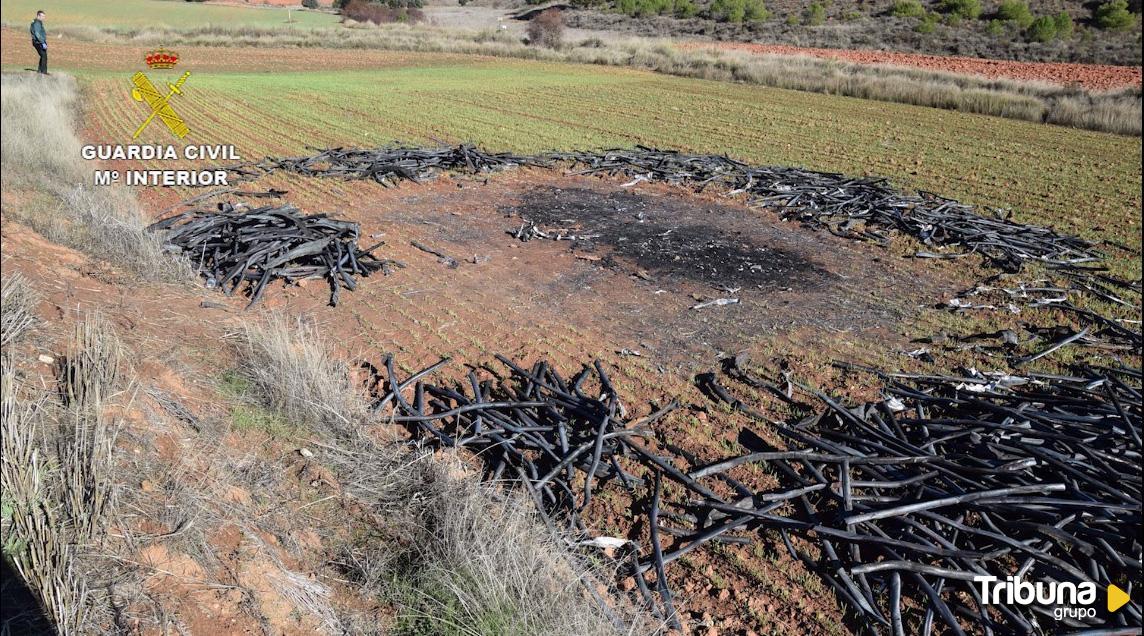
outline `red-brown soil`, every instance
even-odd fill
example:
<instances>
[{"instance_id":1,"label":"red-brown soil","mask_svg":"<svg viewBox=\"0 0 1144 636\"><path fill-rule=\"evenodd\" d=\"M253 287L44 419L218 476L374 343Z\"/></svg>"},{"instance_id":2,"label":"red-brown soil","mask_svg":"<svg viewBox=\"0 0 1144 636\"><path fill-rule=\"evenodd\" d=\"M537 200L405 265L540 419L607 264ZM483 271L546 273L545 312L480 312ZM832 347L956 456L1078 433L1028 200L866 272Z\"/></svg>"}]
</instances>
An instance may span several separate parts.
<instances>
[{"instance_id":1,"label":"red-brown soil","mask_svg":"<svg viewBox=\"0 0 1144 636\"><path fill-rule=\"evenodd\" d=\"M995 78L1004 78L1026 81L1042 81L1065 85L1076 84L1091 90L1108 90L1131 86L1141 86L1141 67L1067 63L1021 62L965 57L931 55L869 50L849 50L818 48L809 48L781 45L723 42L719 43L691 42L680 44L680 48L729 50L771 55L798 55L839 60L861 64L874 64L900 66Z\"/></svg>"},{"instance_id":2,"label":"red-brown soil","mask_svg":"<svg viewBox=\"0 0 1144 636\"><path fill-rule=\"evenodd\" d=\"M685 407L657 425L655 446L675 445L705 461L740 452L736 440L743 427L773 439L767 425L715 407L693 387L694 372L712 368L722 355L746 349L765 366L785 361L799 378L857 396L871 390L829 370L832 358L863 362L906 361L907 333L919 306L964 283L952 269L780 222L774 212L749 208L738 201L658 184L621 188L618 181L523 170L484 179L448 178L388 190L370 182L336 182L275 174L243 187L288 189L287 199L310 211L330 210L329 191L337 191L338 216L360 222L363 236L384 238L380 254L406 263L394 275L367 278L335 308L328 307L328 288L318 280L298 287L273 286L256 308L243 312L244 301L199 287L142 285L75 252L50 245L20 225L4 222L4 270L23 272L47 298L41 311L53 334L40 350L53 353L80 312L101 311L118 325L139 359L135 366L143 382L176 399L205 421L221 409L211 389L231 363L224 338L242 321L276 311L316 320L348 359L377 361L383 352L394 352L406 370L451 354L457 374L499 352L527 363L546 357L567 375L597 357L604 363L635 418L673 398ZM224 508L195 513L196 527L172 540L144 540L133 559L148 576L146 591L190 633L207 633L210 625L240 632L261 623L276 633L306 633L314 628L313 617L284 613L281 595L262 581L286 568L324 581L335 590L335 604L369 608L369 601L337 583L327 561L345 522L338 502L310 505L329 493L315 492L292 448L251 438L251 433L222 431L205 446L197 432L177 421L154 425L163 408L150 402L122 438L123 448L140 462L137 505L169 511L170 518L142 515L135 532L158 538L178 529L186 503L164 500L200 483L227 483L224 470L256 481L203 493ZM819 580L772 543L698 550L669 571L679 604L696 633L843 634L841 608ZM599 227L611 235L590 248L567 241L518 241L507 233L531 207L550 204L581 215L586 226L596 216L632 214L631 230L618 223ZM712 279L685 256L712 238L698 227L707 226L736 253L775 253L763 278L737 278L736 259ZM597 499L587 516L598 534L646 539L647 529L632 519L632 502L618 489ZM643 231L652 226L681 235L665 245L685 255L680 265L623 246L621 232L647 242L661 233ZM409 245L415 239L459 260L456 269ZM169 192L141 191L147 210L170 206ZM722 296L740 297L740 304L693 311L694 303ZM762 489L770 476L747 466L735 478ZM742 395L779 418L787 416L757 395ZM732 292L716 288L723 277L742 289Z\"/></svg>"}]
</instances>

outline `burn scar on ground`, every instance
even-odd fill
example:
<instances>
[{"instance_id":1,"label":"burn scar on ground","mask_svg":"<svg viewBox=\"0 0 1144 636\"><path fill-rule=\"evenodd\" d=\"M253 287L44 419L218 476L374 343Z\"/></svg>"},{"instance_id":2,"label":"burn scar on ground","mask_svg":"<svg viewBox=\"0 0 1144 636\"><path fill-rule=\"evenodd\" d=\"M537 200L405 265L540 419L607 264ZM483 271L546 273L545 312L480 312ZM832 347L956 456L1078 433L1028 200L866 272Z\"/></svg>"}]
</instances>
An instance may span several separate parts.
<instances>
[{"instance_id":1,"label":"burn scar on ground","mask_svg":"<svg viewBox=\"0 0 1144 636\"><path fill-rule=\"evenodd\" d=\"M521 239L540 238L566 240L574 252L599 257L604 265L633 273L643 273L666 281L681 280L707 284L721 290L738 289L772 290L789 288L804 289L820 285L829 274L804 254L776 243L757 240L755 233L740 225L746 220L742 210L620 190L605 191L586 188L562 188L550 186L535 189L525 194L521 203L504 209L506 213L519 217L523 226L515 233Z\"/></svg>"}]
</instances>

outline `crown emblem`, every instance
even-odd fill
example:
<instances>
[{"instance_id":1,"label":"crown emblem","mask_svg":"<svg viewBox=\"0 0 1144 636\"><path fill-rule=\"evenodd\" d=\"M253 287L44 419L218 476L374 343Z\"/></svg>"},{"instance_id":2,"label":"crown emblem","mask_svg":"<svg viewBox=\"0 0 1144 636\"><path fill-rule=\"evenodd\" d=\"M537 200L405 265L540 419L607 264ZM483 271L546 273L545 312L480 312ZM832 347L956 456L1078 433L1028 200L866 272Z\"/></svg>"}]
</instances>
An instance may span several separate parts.
<instances>
[{"instance_id":1,"label":"crown emblem","mask_svg":"<svg viewBox=\"0 0 1144 636\"><path fill-rule=\"evenodd\" d=\"M161 48L147 53L145 57L145 62L147 66L153 69L166 69L173 68L179 61L178 53Z\"/></svg>"}]
</instances>

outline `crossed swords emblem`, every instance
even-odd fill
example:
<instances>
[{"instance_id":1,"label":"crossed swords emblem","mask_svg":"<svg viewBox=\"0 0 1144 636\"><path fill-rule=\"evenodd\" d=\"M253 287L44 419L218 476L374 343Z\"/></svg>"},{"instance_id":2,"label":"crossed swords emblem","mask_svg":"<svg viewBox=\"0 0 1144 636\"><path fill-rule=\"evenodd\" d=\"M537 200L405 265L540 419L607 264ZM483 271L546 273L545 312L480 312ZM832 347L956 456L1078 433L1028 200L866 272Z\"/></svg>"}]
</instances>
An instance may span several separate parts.
<instances>
[{"instance_id":1,"label":"crossed swords emblem","mask_svg":"<svg viewBox=\"0 0 1144 636\"><path fill-rule=\"evenodd\" d=\"M164 96L143 72L137 72L133 75L132 80L134 87L131 94L136 101L146 102L152 111L145 121L140 125L133 135L133 139L137 139L147 127L157 116L173 134L182 139L189 133L189 129L183 120L170 105L169 101L175 94L182 95L182 87L190 75L188 70L174 83L166 83L170 91Z\"/></svg>"}]
</instances>

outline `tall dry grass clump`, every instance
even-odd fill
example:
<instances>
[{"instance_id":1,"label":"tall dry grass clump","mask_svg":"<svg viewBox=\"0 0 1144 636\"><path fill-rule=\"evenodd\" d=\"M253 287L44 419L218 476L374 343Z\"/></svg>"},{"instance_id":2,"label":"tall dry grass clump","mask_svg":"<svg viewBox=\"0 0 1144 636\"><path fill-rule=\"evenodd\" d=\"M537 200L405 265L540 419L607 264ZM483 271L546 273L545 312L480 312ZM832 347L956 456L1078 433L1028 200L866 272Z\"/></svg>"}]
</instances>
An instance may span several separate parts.
<instances>
[{"instance_id":1,"label":"tall dry grass clump","mask_svg":"<svg viewBox=\"0 0 1144 636\"><path fill-rule=\"evenodd\" d=\"M19 341L36 323L35 308L39 300L38 296L26 279L17 272L3 278L2 285L0 289L0 346L5 347L12 343Z\"/></svg>"},{"instance_id":2,"label":"tall dry grass clump","mask_svg":"<svg viewBox=\"0 0 1144 636\"><path fill-rule=\"evenodd\" d=\"M1103 92L1045 83L997 79L903 67L858 64L800 56L758 55L736 51L682 50L670 41L641 38L613 39L592 38L577 45L568 44L555 48L528 45L506 34L444 29L419 25L397 24L363 29L348 28L299 30L285 28L213 26L183 29L159 28L61 27L69 36L90 41L125 42L141 46L167 45L344 48L456 53L639 68L677 76L743 83L938 108L1136 136L1141 134L1141 92L1138 87Z\"/></svg>"},{"instance_id":3,"label":"tall dry grass clump","mask_svg":"<svg viewBox=\"0 0 1144 636\"><path fill-rule=\"evenodd\" d=\"M4 553L38 601L39 607L58 633L66 635L98 632L103 619L86 582L93 563L85 555L106 536L114 502L113 455L116 429L104 412L105 400L118 388L121 347L112 327L100 316L91 316L80 325L58 372L60 400L20 383L10 356L3 355L0 377L2 400L0 483L4 503L1 530ZM37 608L20 607L30 626L36 623Z\"/></svg>"},{"instance_id":4,"label":"tall dry grass clump","mask_svg":"<svg viewBox=\"0 0 1144 636\"><path fill-rule=\"evenodd\" d=\"M515 635L521 636L577 634L586 636L619 634L638 629L619 607L608 607L590 596L599 580L569 548L538 521L530 501L486 488L473 480L456 478L435 480L422 494L426 503L415 527L413 548L397 558L396 569L402 575L388 583L389 594L399 602L399 632L444 634Z\"/></svg>"},{"instance_id":5,"label":"tall dry grass clump","mask_svg":"<svg viewBox=\"0 0 1144 636\"><path fill-rule=\"evenodd\" d=\"M351 385L348 367L330 354L330 345L313 324L272 313L265 322L246 322L239 335L239 371L251 382L265 406L279 414L291 424L311 429L318 433L333 433L336 438L353 439L365 419L366 405Z\"/></svg>"},{"instance_id":6,"label":"tall dry grass clump","mask_svg":"<svg viewBox=\"0 0 1144 636\"><path fill-rule=\"evenodd\" d=\"M347 575L364 590L398 606L396 633L477 635L616 634L632 623L633 613L606 609L606 604L592 597L594 573L538 519L530 502L477 483L455 458L439 456L403 445L378 442L358 433L368 414L366 401L350 382L346 365L336 361L330 344L308 323L272 315L262 322L248 322L238 334L239 368L266 406L293 423L308 426L313 434L327 440L330 452L323 460L336 471L345 492L383 525L345 547L340 562Z\"/></svg>"},{"instance_id":7,"label":"tall dry grass clump","mask_svg":"<svg viewBox=\"0 0 1144 636\"><path fill-rule=\"evenodd\" d=\"M160 237L146 231L146 220L129 190L115 186L95 187L92 182L91 167L81 159L81 143L74 131L77 118L79 89L73 78L59 74L48 77L21 75L3 75L0 79L3 134L0 138L4 189L25 189L46 195L46 200L8 208L4 212L50 239L112 263L146 280L173 281L188 279L189 267L164 251Z\"/></svg>"},{"instance_id":8,"label":"tall dry grass clump","mask_svg":"<svg viewBox=\"0 0 1144 636\"><path fill-rule=\"evenodd\" d=\"M62 419L57 451L60 461L60 477L64 495L63 501L76 532L85 540L95 536L102 528L107 518L113 495L112 457L117 428L103 413L107 401L119 386L123 352L119 338L107 320L96 313L77 325L68 352L60 362L58 371L61 396L65 410Z\"/></svg>"}]
</instances>

